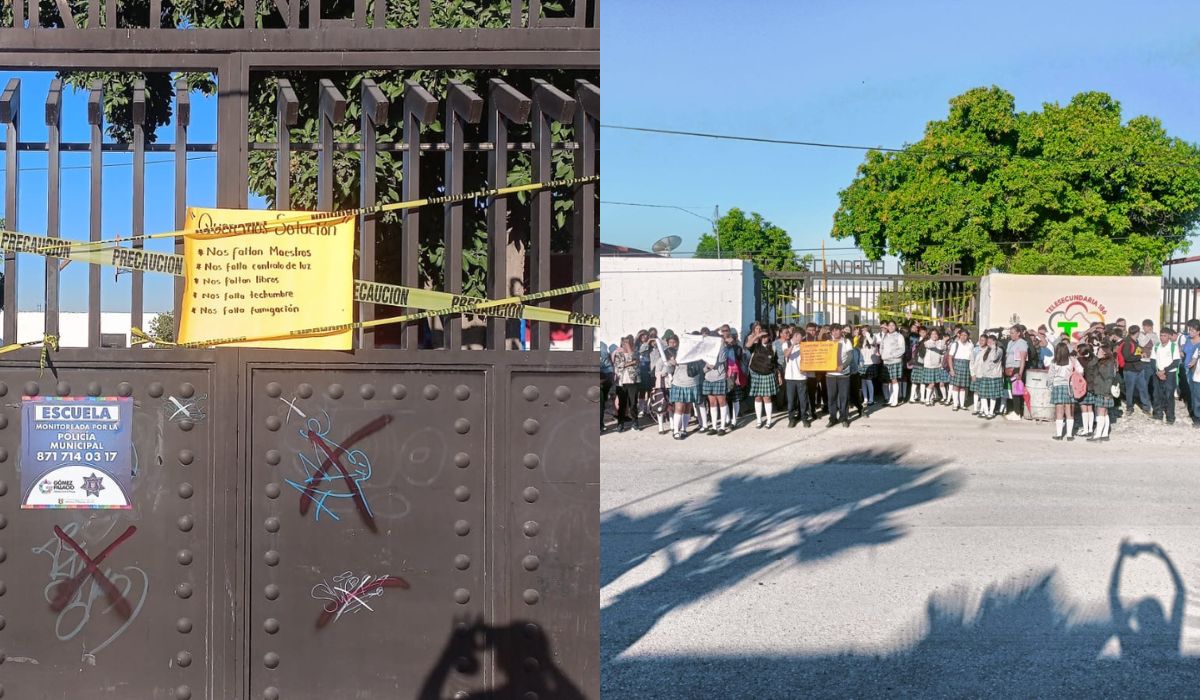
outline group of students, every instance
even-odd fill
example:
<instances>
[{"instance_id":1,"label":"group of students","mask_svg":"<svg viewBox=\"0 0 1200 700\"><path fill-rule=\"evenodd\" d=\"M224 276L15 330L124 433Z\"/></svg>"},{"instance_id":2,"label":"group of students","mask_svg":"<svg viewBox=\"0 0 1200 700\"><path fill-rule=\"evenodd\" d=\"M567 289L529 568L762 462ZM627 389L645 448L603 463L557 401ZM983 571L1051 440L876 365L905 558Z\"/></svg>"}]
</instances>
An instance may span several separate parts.
<instances>
[{"instance_id":1,"label":"group of students","mask_svg":"<svg viewBox=\"0 0 1200 700\"><path fill-rule=\"evenodd\" d=\"M699 432L722 436L736 427L745 400L752 402L757 429L771 429L777 404L786 409L789 427L809 427L823 414L828 420L827 427L850 426L850 406L865 419L876 405L898 406L902 403L947 406L987 419L1021 420L1028 406L1030 370L1045 370L1044 380L1055 412L1055 439L1107 441L1111 432L1111 411L1122 394L1131 415L1135 405L1154 418L1174 424L1177 389L1195 426L1200 426L1200 320L1190 320L1182 334L1168 327L1155 334L1152 321L1126 328L1123 318L1110 325L1096 323L1077 333L1057 334L1044 326L1034 331L1018 324L1006 329L990 329L975 337L963 326L948 327L887 321L876 327L818 324L769 326L755 321L742 343L729 325L690 333L722 338L716 361L675 362L680 338L672 331L644 330L622 339L619 347L601 354L602 407L615 388L617 429L642 429L642 416L652 415L660 432L684 440L694 418ZM820 372L801 370L801 344L812 341L835 341L835 370ZM607 429L602 408L601 431Z\"/></svg>"}]
</instances>

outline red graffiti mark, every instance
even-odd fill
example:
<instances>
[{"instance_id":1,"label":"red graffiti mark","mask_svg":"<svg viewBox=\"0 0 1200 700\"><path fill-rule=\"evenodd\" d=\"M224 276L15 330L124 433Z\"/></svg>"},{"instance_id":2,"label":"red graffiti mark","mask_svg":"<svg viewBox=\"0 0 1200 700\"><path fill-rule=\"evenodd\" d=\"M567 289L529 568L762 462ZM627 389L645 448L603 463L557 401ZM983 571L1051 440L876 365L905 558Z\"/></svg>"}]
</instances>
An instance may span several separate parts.
<instances>
[{"instance_id":1,"label":"red graffiti mark","mask_svg":"<svg viewBox=\"0 0 1200 700\"><path fill-rule=\"evenodd\" d=\"M341 456L347 454L347 449L360 440L380 430L393 420L392 416L385 415L377 418L351 435L339 445L331 446L313 431L306 431L306 438L326 455L318 471L309 478L305 489L300 495L300 515L306 515L309 507L314 502L315 486L326 478L330 466L336 466L343 476L358 510L374 532L376 525L360 489L340 460Z\"/></svg>"},{"instance_id":2,"label":"red graffiti mark","mask_svg":"<svg viewBox=\"0 0 1200 700\"><path fill-rule=\"evenodd\" d=\"M132 608L121 592L99 569L100 563L120 544L136 532L136 527L131 525L95 558L90 558L80 545L56 525L53 529L56 536L65 544L72 548L85 563L85 567L73 578L60 582L56 588L57 592L50 608L56 612L61 612L70 600L78 591L89 576L93 575L96 581L120 615L128 619L132 613Z\"/></svg>"},{"instance_id":3,"label":"red graffiti mark","mask_svg":"<svg viewBox=\"0 0 1200 700\"><path fill-rule=\"evenodd\" d=\"M386 575L360 585L353 590L343 593L337 600L333 610L328 610L327 606L323 608L317 622L317 627L322 628L331 620L335 618L340 610L348 604L357 600L362 596L383 588L393 588L410 589L410 584L402 578Z\"/></svg>"}]
</instances>

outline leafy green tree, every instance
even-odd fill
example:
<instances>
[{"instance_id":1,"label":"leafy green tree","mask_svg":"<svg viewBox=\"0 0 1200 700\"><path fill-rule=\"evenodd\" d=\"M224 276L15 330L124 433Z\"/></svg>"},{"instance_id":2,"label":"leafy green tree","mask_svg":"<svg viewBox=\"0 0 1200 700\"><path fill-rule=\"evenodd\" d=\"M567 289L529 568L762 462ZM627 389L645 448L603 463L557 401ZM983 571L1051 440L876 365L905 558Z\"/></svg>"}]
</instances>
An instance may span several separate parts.
<instances>
[{"instance_id":1,"label":"leafy green tree","mask_svg":"<svg viewBox=\"0 0 1200 700\"><path fill-rule=\"evenodd\" d=\"M251 77L249 128L251 142L273 142L276 138L276 85L279 78L289 78L299 101L299 121L289 131L293 144L318 140L318 82L330 78L347 100L346 120L335 128L338 142L359 142L361 80L371 77L392 101L389 124L380 127L378 141L403 142L400 116L405 80L415 80L439 99L444 99L449 80L457 78L486 98L487 80L501 77L528 96L532 94L531 78L542 78L571 95L576 77L600 84L597 71L526 71L477 69L346 72L292 72L254 73ZM213 75L202 73L169 74L60 72L66 84L85 90L94 79L103 81L107 131L116 141L131 141L132 86L136 79L146 80L146 139L153 142L155 128L170 123L173 105L173 80L181 78L206 95L217 91ZM444 28L505 28L510 24L510 0L457 0L431 3L430 26ZM244 4L238 0L164 0L162 4L166 25L211 28L241 28ZM487 251L486 200L464 204L463 292L485 297ZM442 207L428 207L421 211L421 284L443 288ZM378 220L376 257L380 281L398 282L401 216L391 213ZM292 155L290 204L293 209L316 209L317 154L300 152ZM345 152L334 156L334 208L359 206L359 152ZM274 152L251 151L249 163L249 191L276 203ZM402 181L401 156L382 153L376 162L379 201L399 201ZM569 251L571 197L555 196L551 236L553 253ZM429 153L420 159L422 196L438 194L443 184L443 158ZM388 27L417 27L419 0L387 0ZM497 186L485 179L484 154L467 154L464 178L465 192ZM146 26L150 0L127 0L119 4L119 26ZM510 243L523 248L530 227L527 207L511 206L508 224ZM509 154L509 184L532 182L529 153L518 151ZM273 2L259 2L255 25L265 29L285 26ZM350 16L355 0L323 0L323 14L330 17ZM552 162L554 179L572 177L571 154L556 150ZM43 25L63 26L55 0L39 0ZM88 0L67 0L78 25L86 20ZM467 142L487 141L483 123L465 127ZM532 141L528 127L513 127L509 131L510 143ZM422 140L441 140L441 121L423 127ZM570 142L573 134L569 125L554 125L553 141ZM542 2L547 16L564 12L561 2ZM11 3L4 3L0 14L11 18ZM530 196L523 192L514 198L524 205ZM301 17L308 17L307 1L301 7Z\"/></svg>"},{"instance_id":2,"label":"leafy green tree","mask_svg":"<svg viewBox=\"0 0 1200 700\"><path fill-rule=\"evenodd\" d=\"M1102 92L1083 92L1064 106L1047 102L1040 111L1016 112L1012 95L995 86L973 89L951 99L948 118L928 123L922 140L898 152L868 151L852 183L840 193L840 206L834 216L833 237L852 238L872 260L889 253L907 262L962 263L963 272L982 274L993 268L1016 273L1103 275L1159 274L1163 260L1188 247L1188 236L1200 221L1200 147L1168 135L1158 119L1139 115L1122 124L1120 103Z\"/></svg>"},{"instance_id":3,"label":"leafy green tree","mask_svg":"<svg viewBox=\"0 0 1200 700\"><path fill-rule=\"evenodd\" d=\"M157 314L149 325L148 331L150 336L166 341L175 341L175 323L172 310Z\"/></svg>"},{"instance_id":4,"label":"leafy green tree","mask_svg":"<svg viewBox=\"0 0 1200 700\"><path fill-rule=\"evenodd\" d=\"M737 207L731 209L716 222L716 231L719 236L720 257L738 258L752 261L766 271L796 271L805 269L804 261L800 259L792 249L792 240L783 228L775 225L756 212L748 215ZM718 257L718 235L706 232L697 244L696 257Z\"/></svg>"}]
</instances>

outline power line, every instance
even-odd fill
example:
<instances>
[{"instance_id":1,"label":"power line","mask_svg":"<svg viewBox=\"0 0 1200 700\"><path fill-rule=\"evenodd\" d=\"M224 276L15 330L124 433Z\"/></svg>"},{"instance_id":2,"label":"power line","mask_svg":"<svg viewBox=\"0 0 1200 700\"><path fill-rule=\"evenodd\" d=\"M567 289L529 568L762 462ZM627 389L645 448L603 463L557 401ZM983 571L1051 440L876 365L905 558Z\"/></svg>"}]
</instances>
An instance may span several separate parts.
<instances>
[{"instance_id":1,"label":"power line","mask_svg":"<svg viewBox=\"0 0 1200 700\"><path fill-rule=\"evenodd\" d=\"M612 201L601 200L600 204L618 205L625 206L651 208L670 209L679 210L701 219L711 224L714 222L707 217L696 213L685 207L674 205Z\"/></svg>"},{"instance_id":2,"label":"power line","mask_svg":"<svg viewBox=\"0 0 1200 700\"><path fill-rule=\"evenodd\" d=\"M865 151L875 151L925 156L943 156L1006 159L1018 158L1069 163L1100 163L1113 164L1124 163L1134 165L1156 165L1200 169L1200 164L1157 160L1152 162L1099 157L1085 158L1072 158L1043 155L995 154L943 149L936 149L872 146L762 137L634 126L606 124L600 124L601 128L654 134L696 137L723 140L844 150Z\"/></svg>"},{"instance_id":3,"label":"power line","mask_svg":"<svg viewBox=\"0 0 1200 700\"><path fill-rule=\"evenodd\" d=\"M48 172L49 166L33 166L31 167L20 167L17 172ZM101 168L118 167L130 167L134 164L131 162L110 162L101 164ZM205 154L203 155L188 156L185 160L190 161L213 159L217 157L215 154ZM60 171L90 169L91 165L65 165L60 167ZM163 164L176 162L174 158L168 159L160 159L146 160L145 165ZM4 172L6 168L0 167L0 172Z\"/></svg>"}]
</instances>

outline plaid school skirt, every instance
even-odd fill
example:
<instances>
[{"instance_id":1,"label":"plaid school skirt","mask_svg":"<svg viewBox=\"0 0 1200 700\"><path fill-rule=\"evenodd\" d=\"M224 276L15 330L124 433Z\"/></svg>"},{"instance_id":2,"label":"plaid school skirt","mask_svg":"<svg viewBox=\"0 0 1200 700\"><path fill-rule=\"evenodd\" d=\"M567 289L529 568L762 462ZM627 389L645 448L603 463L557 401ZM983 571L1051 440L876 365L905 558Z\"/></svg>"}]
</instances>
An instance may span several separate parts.
<instances>
[{"instance_id":1,"label":"plaid school skirt","mask_svg":"<svg viewBox=\"0 0 1200 700\"><path fill-rule=\"evenodd\" d=\"M925 384L930 383L935 380L930 378L930 373L933 371L922 366L914 366L911 371L911 383L916 384Z\"/></svg>"},{"instance_id":2,"label":"plaid school skirt","mask_svg":"<svg viewBox=\"0 0 1200 700\"><path fill-rule=\"evenodd\" d=\"M750 395L755 396L772 397L776 394L778 389L776 377L774 373L766 374L760 374L751 370L750 375Z\"/></svg>"},{"instance_id":3,"label":"plaid school skirt","mask_svg":"<svg viewBox=\"0 0 1200 700\"><path fill-rule=\"evenodd\" d=\"M874 377L877 371L876 368L879 365L867 363L863 363L859 369L859 374L864 377Z\"/></svg>"},{"instance_id":4,"label":"plaid school skirt","mask_svg":"<svg viewBox=\"0 0 1200 700\"><path fill-rule=\"evenodd\" d=\"M886 374L886 378L890 381L897 381L902 379L904 367L902 362L896 362L892 363L884 363L882 366Z\"/></svg>"},{"instance_id":5,"label":"plaid school skirt","mask_svg":"<svg viewBox=\"0 0 1200 700\"><path fill-rule=\"evenodd\" d=\"M1073 396L1069 385L1062 384L1051 387L1051 403L1054 405L1067 405L1072 404L1076 401Z\"/></svg>"},{"instance_id":6,"label":"plaid school skirt","mask_svg":"<svg viewBox=\"0 0 1200 700\"><path fill-rule=\"evenodd\" d=\"M1005 394L1004 377L981 377L976 379L975 384L975 389L978 395L984 399L998 399L1004 397Z\"/></svg>"},{"instance_id":7,"label":"plaid school skirt","mask_svg":"<svg viewBox=\"0 0 1200 700\"><path fill-rule=\"evenodd\" d=\"M1088 396L1092 398L1092 405L1095 407L1112 408L1114 405L1114 399L1111 394L1105 395L1104 394L1098 395L1089 393Z\"/></svg>"},{"instance_id":8,"label":"plaid school skirt","mask_svg":"<svg viewBox=\"0 0 1200 700\"><path fill-rule=\"evenodd\" d=\"M951 379L952 383L957 387L964 388L968 388L972 382L969 375L969 360L961 359L955 359L953 362L955 374Z\"/></svg>"},{"instance_id":9,"label":"plaid school skirt","mask_svg":"<svg viewBox=\"0 0 1200 700\"><path fill-rule=\"evenodd\" d=\"M949 371L942 367L936 368L927 368L925 383L948 383L950 380Z\"/></svg>"},{"instance_id":10,"label":"plaid school skirt","mask_svg":"<svg viewBox=\"0 0 1200 700\"><path fill-rule=\"evenodd\" d=\"M725 396L728 391L728 383L726 379L712 381L706 380L702 383L701 394L705 396Z\"/></svg>"},{"instance_id":11,"label":"plaid school skirt","mask_svg":"<svg viewBox=\"0 0 1200 700\"><path fill-rule=\"evenodd\" d=\"M683 387L674 384L670 389L670 401L673 403L700 403L700 395L699 388L695 386Z\"/></svg>"}]
</instances>

